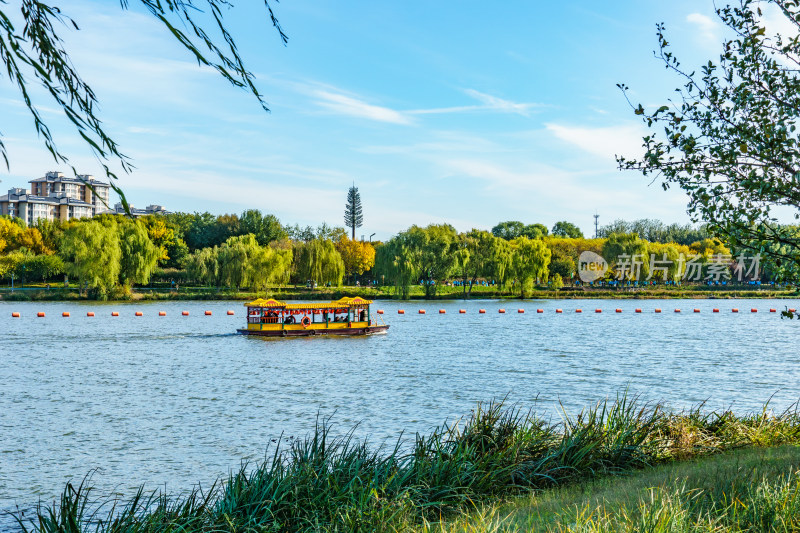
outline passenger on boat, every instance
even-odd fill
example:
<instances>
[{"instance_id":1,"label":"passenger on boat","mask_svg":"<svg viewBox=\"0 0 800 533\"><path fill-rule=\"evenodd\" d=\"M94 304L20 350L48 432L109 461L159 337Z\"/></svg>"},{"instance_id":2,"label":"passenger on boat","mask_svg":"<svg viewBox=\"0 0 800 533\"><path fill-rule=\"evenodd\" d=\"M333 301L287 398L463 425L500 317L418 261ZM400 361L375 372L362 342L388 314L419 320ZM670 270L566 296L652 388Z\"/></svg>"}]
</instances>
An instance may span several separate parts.
<instances>
[{"instance_id":1,"label":"passenger on boat","mask_svg":"<svg viewBox=\"0 0 800 533\"><path fill-rule=\"evenodd\" d=\"M286 317L284 321L285 324L293 324L295 323L295 319L294 316L290 315Z\"/></svg>"}]
</instances>

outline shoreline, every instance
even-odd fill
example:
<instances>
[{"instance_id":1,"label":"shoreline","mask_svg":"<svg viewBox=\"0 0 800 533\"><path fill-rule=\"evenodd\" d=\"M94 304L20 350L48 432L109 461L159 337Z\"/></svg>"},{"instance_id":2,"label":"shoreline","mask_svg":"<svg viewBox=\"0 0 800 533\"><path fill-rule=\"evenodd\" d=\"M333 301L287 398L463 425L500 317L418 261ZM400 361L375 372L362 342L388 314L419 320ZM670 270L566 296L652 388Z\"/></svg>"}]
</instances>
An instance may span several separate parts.
<instances>
[{"instance_id":1,"label":"shoreline","mask_svg":"<svg viewBox=\"0 0 800 533\"><path fill-rule=\"evenodd\" d=\"M245 302L264 297L288 301L333 301L345 297L358 297L379 301L444 301L495 300L521 301L542 300L644 300L729 299L765 299L788 300L800 298L800 290L752 288L722 289L685 288L657 289L628 288L620 289L586 289L536 290L522 298L519 294L490 290L474 292L466 299L460 291L445 291L432 298L426 298L424 294L410 294L407 299L396 298L388 288L372 289L344 287L335 289L278 288L264 292L237 291L225 289L188 288L179 290L138 288L127 295L102 301L109 302L184 301L216 301L229 300ZM0 289L0 302L49 301L76 302L84 301L88 302L101 301L84 295L79 295L77 289L28 287L11 290L6 288Z\"/></svg>"},{"instance_id":2,"label":"shoreline","mask_svg":"<svg viewBox=\"0 0 800 533\"><path fill-rule=\"evenodd\" d=\"M634 484L637 477L645 477L642 487L653 487L650 478L667 468L667 481L676 467L697 475L718 472L713 478L720 483L729 482L727 471L742 472L736 454L755 454L759 463L765 449L787 455L781 465L796 465L800 443L800 417L795 409L773 414L766 403L760 411L742 414L703 410L703 403L677 413L662 403L647 403L619 392L615 399L607 398L566 416L561 423L538 417L534 411L499 401L479 403L471 413L452 424L440 425L425 436L417 435L412 448L370 446L367 440L354 439L353 430L333 434L329 419L318 419L315 431L302 439L279 440L263 462L250 466L246 464L213 482L206 493L198 485L178 493L153 492L151 497L142 485L132 498L91 493L90 476L66 485L59 503L41 503L24 516L19 510L10 517L31 532L48 532L50 523L70 523L81 531L140 531L153 526L204 532L225 524L227 529L243 530L256 523L265 530L444 531L471 523L480 526L469 530L498 530L483 526L496 521L526 521L539 498L558 498L575 490L583 498L587 488L609 483ZM574 521L571 499L551 506L543 517ZM642 495L640 486L626 486L621 493L635 501ZM743 479L742 487L747 488L758 477Z\"/></svg>"}]
</instances>

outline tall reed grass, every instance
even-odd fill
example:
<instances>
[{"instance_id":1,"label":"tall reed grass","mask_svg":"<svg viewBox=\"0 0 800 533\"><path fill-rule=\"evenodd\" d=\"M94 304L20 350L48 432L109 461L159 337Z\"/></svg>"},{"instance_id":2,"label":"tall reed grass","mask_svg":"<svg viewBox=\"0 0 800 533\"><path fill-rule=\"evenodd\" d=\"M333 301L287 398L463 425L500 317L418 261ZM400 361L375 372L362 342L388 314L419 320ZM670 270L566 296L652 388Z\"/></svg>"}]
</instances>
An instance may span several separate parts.
<instances>
[{"instance_id":1,"label":"tall reed grass","mask_svg":"<svg viewBox=\"0 0 800 533\"><path fill-rule=\"evenodd\" d=\"M665 461L689 458L747 446L768 446L787 443L800 444L800 418L795 407L777 415L765 408L759 413L739 417L731 412L705 412L702 405L684 412L671 412L662 405L641 402L623 393L613 400L602 401L572 416L562 409L561 422L550 422L528 411L501 401L479 405L467 418L437 428L427 435L417 435L412 446L373 447L349 433L334 436L328 420L320 420L313 435L273 449L271 459L250 468L247 464L204 491L197 487L186 495L171 497L161 492L147 493L142 488L131 500L94 500L89 478L76 487L68 483L58 503L39 506L33 519L16 516L21 531L42 533L95 531L105 533L192 531L381 531L398 530L497 498L527 490L553 487L600 476L619 474Z\"/></svg>"}]
</instances>

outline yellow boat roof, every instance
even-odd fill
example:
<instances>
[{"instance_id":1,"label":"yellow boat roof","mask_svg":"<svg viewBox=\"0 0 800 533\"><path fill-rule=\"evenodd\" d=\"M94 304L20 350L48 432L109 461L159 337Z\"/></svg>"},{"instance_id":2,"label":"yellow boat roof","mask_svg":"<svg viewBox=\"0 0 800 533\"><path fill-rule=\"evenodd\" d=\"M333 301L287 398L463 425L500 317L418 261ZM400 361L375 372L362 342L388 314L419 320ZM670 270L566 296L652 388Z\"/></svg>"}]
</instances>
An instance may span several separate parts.
<instances>
[{"instance_id":1,"label":"yellow boat roof","mask_svg":"<svg viewBox=\"0 0 800 533\"><path fill-rule=\"evenodd\" d=\"M251 302L243 304L248 307L285 307L287 303L278 301L274 299L266 299L260 298Z\"/></svg>"},{"instance_id":2,"label":"yellow boat roof","mask_svg":"<svg viewBox=\"0 0 800 533\"><path fill-rule=\"evenodd\" d=\"M364 299L360 297L344 297L339 300L325 303L312 303L290 304L272 299L266 299L260 298L243 305L250 307L277 308L284 308L293 310L304 309L335 309L345 307L358 307L372 304L372 301Z\"/></svg>"}]
</instances>

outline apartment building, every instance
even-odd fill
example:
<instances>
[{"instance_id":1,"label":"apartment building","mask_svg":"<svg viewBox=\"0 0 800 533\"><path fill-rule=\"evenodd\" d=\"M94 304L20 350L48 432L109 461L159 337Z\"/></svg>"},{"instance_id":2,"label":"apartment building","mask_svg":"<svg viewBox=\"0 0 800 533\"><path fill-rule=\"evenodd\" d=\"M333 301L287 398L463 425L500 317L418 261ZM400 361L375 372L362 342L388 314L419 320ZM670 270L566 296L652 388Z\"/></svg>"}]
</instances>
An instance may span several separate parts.
<instances>
[{"instance_id":1,"label":"apartment building","mask_svg":"<svg viewBox=\"0 0 800 533\"><path fill-rule=\"evenodd\" d=\"M130 212L131 216L138 217L148 215L164 215L169 213L162 205L148 205L145 209L136 208L131 204L129 204ZM101 212L107 213L124 215L127 214L122 204L120 203L115 204L113 209Z\"/></svg>"},{"instance_id":2,"label":"apartment building","mask_svg":"<svg viewBox=\"0 0 800 533\"><path fill-rule=\"evenodd\" d=\"M60 172L47 172L44 177L30 181L31 189L11 188L6 195L0 196L0 215L17 216L30 225L41 219L66 221L75 218L88 218L107 210L110 184L95 179L92 175L79 175L75 177L68 177Z\"/></svg>"}]
</instances>

